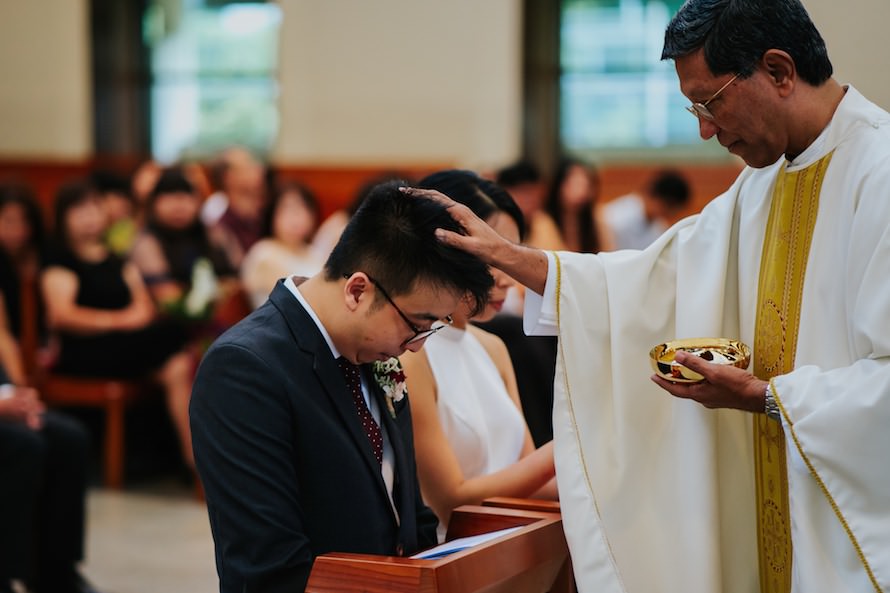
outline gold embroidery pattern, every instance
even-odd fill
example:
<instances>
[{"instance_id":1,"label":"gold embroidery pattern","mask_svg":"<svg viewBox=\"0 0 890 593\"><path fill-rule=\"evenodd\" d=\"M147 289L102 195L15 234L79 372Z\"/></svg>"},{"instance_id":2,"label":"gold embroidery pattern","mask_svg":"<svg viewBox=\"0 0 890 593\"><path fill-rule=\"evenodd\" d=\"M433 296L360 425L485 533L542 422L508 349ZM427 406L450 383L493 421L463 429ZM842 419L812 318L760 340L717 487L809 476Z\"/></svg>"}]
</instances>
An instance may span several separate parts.
<instances>
[{"instance_id":1,"label":"gold embroidery pattern","mask_svg":"<svg viewBox=\"0 0 890 593\"><path fill-rule=\"evenodd\" d=\"M830 154L805 169L791 173L784 168L779 172L774 189L763 245L758 291L758 303L754 347L754 374L763 379L790 372L794 364L806 265L815 224L822 181L831 158ZM761 593L788 593L791 588L791 567L792 549L788 495L785 437L782 425L761 414L754 417L754 441Z\"/></svg>"}]
</instances>

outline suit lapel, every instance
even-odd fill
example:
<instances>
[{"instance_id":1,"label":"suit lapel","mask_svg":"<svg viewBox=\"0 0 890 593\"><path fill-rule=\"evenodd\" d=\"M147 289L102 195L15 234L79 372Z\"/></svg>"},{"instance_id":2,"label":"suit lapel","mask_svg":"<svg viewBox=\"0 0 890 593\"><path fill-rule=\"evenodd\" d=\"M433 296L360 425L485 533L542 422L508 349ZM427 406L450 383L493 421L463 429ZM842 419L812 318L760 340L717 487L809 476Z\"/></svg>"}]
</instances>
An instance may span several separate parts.
<instances>
[{"instance_id":1,"label":"suit lapel","mask_svg":"<svg viewBox=\"0 0 890 593\"><path fill-rule=\"evenodd\" d=\"M378 483L384 495L388 496L378 463L373 453L367 436L362 427L355 405L349 392L344 378L324 338L311 317L281 280L270 295L270 300L283 315L297 347L313 360L312 366L322 390L327 396L358 451Z\"/></svg>"},{"instance_id":2,"label":"suit lapel","mask_svg":"<svg viewBox=\"0 0 890 593\"><path fill-rule=\"evenodd\" d=\"M417 548L417 536L413 480L404 477L412 475L412 466L408 458L409 452L406 448L403 438L403 433L399 427L396 420L392 418L386 404L383 391L372 378L371 384L373 384L372 392L378 403L381 414L381 422L388 435L393 451L394 472L393 499L399 514L400 545L405 549L411 550ZM369 378L373 374L368 367L367 371Z\"/></svg>"}]
</instances>

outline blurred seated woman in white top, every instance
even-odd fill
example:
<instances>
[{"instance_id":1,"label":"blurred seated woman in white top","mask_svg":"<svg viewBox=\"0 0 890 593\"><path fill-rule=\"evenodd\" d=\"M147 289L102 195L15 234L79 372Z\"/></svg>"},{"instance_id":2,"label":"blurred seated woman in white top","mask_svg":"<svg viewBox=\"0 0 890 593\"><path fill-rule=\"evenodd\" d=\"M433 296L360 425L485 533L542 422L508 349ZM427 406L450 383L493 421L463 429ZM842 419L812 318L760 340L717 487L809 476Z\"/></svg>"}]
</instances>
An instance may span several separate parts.
<instances>
[{"instance_id":1,"label":"blurred seated woman in white top","mask_svg":"<svg viewBox=\"0 0 890 593\"><path fill-rule=\"evenodd\" d=\"M241 277L243 285L249 295L254 308L259 307L265 301L279 279L294 275L309 277L320 271L325 260L311 248L311 242L318 225L319 211L317 202L309 189L297 183L291 182L282 185L274 195L264 218L263 238L253 245L247 253L241 265Z\"/></svg>"},{"instance_id":2,"label":"blurred seated woman in white top","mask_svg":"<svg viewBox=\"0 0 890 593\"><path fill-rule=\"evenodd\" d=\"M418 475L424 499L440 519L440 540L444 537L451 511L460 505L480 503L483 499L495 496L557 498L552 442L535 449L522 412L513 367L503 340L469 323L470 308L467 304L452 315L453 323L428 340L419 352L406 352L402 357L411 402ZM502 188L470 171L448 170L430 175L419 183L419 187L437 190L466 205L508 239L519 242L523 224L521 211ZM481 321L490 319L501 309L508 290L514 282L509 276L492 267L495 283L485 309L472 318Z\"/></svg>"}]
</instances>

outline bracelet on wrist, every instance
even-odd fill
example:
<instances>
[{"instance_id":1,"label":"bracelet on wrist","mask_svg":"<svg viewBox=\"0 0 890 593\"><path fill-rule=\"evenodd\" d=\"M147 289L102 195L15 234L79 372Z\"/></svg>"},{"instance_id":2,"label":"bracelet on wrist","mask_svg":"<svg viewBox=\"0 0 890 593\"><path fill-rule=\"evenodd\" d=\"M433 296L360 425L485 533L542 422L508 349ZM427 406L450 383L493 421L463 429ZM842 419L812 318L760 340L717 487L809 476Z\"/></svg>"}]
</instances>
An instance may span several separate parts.
<instances>
[{"instance_id":1,"label":"bracelet on wrist","mask_svg":"<svg viewBox=\"0 0 890 593\"><path fill-rule=\"evenodd\" d=\"M781 421L781 414L779 407L772 389L772 385L768 381L765 393L765 400L764 411L769 418L777 421Z\"/></svg>"}]
</instances>

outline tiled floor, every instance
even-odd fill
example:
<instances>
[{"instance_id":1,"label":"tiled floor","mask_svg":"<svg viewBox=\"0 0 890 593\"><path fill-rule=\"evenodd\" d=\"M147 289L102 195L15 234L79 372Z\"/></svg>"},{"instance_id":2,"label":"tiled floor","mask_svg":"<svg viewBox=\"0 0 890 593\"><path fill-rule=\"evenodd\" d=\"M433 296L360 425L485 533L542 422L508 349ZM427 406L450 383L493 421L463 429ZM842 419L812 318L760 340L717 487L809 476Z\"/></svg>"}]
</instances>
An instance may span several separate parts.
<instances>
[{"instance_id":1,"label":"tiled floor","mask_svg":"<svg viewBox=\"0 0 890 593\"><path fill-rule=\"evenodd\" d=\"M137 490L114 491L95 489L90 491L88 501L87 544L86 560L81 568L84 575L103 593L215 593L218 589L213 553L213 545L205 506L196 500L192 492L181 488L154 488Z\"/></svg>"}]
</instances>

